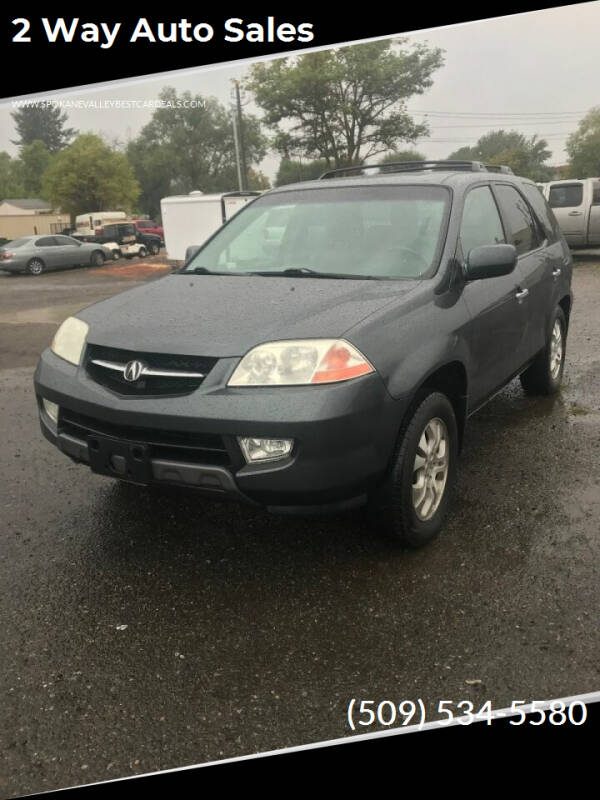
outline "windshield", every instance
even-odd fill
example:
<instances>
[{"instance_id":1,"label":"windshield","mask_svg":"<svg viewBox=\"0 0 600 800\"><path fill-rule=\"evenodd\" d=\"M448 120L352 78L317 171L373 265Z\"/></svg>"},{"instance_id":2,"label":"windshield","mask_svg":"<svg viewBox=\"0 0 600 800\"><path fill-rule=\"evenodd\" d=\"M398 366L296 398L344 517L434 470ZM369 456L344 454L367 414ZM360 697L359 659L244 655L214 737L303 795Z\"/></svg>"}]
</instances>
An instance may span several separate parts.
<instances>
[{"instance_id":1,"label":"windshield","mask_svg":"<svg viewBox=\"0 0 600 800\"><path fill-rule=\"evenodd\" d=\"M437 266L449 211L450 192L441 186L355 186L351 187L296 190L262 196L237 215L194 255L183 271L238 275L252 273L264 275L298 275L352 278L413 279L429 273Z\"/></svg>"}]
</instances>

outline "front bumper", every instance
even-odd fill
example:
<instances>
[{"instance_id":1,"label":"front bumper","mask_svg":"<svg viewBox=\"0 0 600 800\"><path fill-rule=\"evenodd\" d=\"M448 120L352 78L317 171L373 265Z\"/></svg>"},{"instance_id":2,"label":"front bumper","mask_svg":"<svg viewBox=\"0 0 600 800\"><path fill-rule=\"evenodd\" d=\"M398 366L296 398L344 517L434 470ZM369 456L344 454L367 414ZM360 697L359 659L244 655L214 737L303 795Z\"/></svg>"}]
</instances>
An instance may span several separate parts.
<instances>
[{"instance_id":1,"label":"front bumper","mask_svg":"<svg viewBox=\"0 0 600 800\"><path fill-rule=\"evenodd\" d=\"M199 388L188 395L168 397L120 396L93 381L82 367L73 366L46 350L40 359L34 379L42 430L47 439L75 461L90 464L90 437L96 433L133 446L139 443L148 448L148 467L142 479L133 482L181 485L282 511L310 511L359 505L380 481L390 460L404 409L404 401L392 398L377 374L342 383L302 387L226 388L226 382L238 359L220 359ZM290 457L277 461L246 465L237 442L239 436L289 438L296 442ZM42 397L58 404L62 410L56 425L42 408ZM114 477L132 480L131 476L115 473Z\"/></svg>"}]
</instances>

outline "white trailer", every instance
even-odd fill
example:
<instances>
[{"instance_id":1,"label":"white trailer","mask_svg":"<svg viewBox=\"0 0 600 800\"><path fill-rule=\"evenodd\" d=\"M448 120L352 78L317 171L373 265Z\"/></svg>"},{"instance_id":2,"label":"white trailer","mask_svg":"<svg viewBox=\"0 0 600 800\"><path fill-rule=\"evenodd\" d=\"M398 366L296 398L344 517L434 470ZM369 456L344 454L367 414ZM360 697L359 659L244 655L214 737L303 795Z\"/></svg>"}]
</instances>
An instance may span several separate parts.
<instances>
[{"instance_id":1,"label":"white trailer","mask_svg":"<svg viewBox=\"0 0 600 800\"><path fill-rule=\"evenodd\" d=\"M183 262L186 258L186 250L191 246L200 245L229 219L249 202L261 193L257 191L234 192L218 194L206 194L196 191L189 194L166 197L161 200L161 211L167 257L170 261Z\"/></svg>"},{"instance_id":2,"label":"white trailer","mask_svg":"<svg viewBox=\"0 0 600 800\"><path fill-rule=\"evenodd\" d=\"M94 211L76 216L75 221L76 231L78 236L93 236L106 224L123 221L128 218L126 213L121 211Z\"/></svg>"}]
</instances>

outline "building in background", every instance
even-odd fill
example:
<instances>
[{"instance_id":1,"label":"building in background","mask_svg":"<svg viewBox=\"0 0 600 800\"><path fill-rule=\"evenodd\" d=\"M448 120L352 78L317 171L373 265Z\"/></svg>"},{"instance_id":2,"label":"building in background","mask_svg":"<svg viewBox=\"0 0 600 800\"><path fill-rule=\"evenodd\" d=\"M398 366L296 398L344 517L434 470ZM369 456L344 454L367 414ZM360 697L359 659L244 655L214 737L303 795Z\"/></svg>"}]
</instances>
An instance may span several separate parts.
<instances>
[{"instance_id":1,"label":"building in background","mask_svg":"<svg viewBox=\"0 0 600 800\"><path fill-rule=\"evenodd\" d=\"M0 239L6 239L11 240L23 236L30 235L59 233L65 228L69 227L70 222L69 215L54 212L48 202L37 198L6 198L0 202Z\"/></svg>"}]
</instances>

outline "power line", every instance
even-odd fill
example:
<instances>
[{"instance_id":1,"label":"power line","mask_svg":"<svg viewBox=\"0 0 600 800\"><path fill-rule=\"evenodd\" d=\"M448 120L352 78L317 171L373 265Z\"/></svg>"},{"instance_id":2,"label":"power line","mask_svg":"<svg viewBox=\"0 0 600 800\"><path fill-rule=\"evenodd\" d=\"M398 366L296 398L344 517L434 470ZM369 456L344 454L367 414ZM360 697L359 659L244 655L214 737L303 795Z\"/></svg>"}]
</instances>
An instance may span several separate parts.
<instances>
[{"instance_id":1,"label":"power line","mask_svg":"<svg viewBox=\"0 0 600 800\"><path fill-rule=\"evenodd\" d=\"M431 125L437 129L460 128L497 128L500 123L493 124L483 123L468 123L453 125L438 125L436 122ZM542 120L535 122L521 122L510 120L511 125L523 126L540 125L538 124L551 125L564 124L570 120L564 120L550 121Z\"/></svg>"},{"instance_id":2,"label":"power line","mask_svg":"<svg viewBox=\"0 0 600 800\"><path fill-rule=\"evenodd\" d=\"M519 117L551 117L587 114L589 111L563 111L541 112L529 112L525 111L519 112L506 112L502 111L496 112L461 112L434 110L412 109L406 109L413 114L428 114L441 116L460 117L510 117L514 116Z\"/></svg>"}]
</instances>

